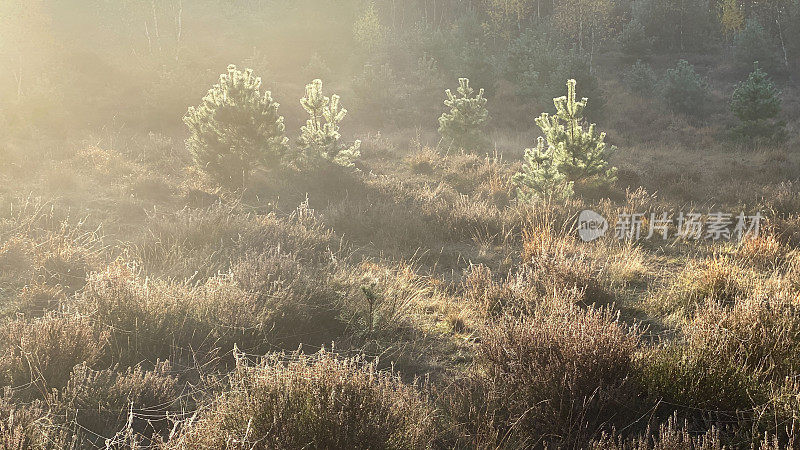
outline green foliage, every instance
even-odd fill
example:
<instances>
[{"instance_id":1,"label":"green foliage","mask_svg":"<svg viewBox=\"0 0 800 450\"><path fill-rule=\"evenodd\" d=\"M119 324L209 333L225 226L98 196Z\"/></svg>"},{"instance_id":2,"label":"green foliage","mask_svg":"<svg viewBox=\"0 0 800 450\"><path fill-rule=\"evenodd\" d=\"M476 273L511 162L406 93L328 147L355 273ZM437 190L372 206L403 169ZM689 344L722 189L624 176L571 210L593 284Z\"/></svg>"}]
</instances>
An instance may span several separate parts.
<instances>
[{"instance_id":1,"label":"green foliage","mask_svg":"<svg viewBox=\"0 0 800 450\"><path fill-rule=\"evenodd\" d=\"M502 75L517 85L517 92L520 96L533 99L555 97L563 90L563 79L576 79L593 100L591 108L585 112L592 117L603 109L603 97L596 78L590 71L587 56L576 50L568 48L553 37L550 31L532 28L526 31L510 43L503 59Z\"/></svg>"},{"instance_id":2,"label":"green foliage","mask_svg":"<svg viewBox=\"0 0 800 450\"><path fill-rule=\"evenodd\" d=\"M239 71L235 65L228 65L227 74L220 75L220 81L211 88L198 107L190 107L184 119L191 132L186 144L198 166L225 184L238 187L243 185L252 169L259 165L270 167L278 163L288 148L288 140L284 135L285 127L283 117L278 114L279 104L273 100L269 90L261 94L261 78L253 76L252 70Z\"/></svg>"},{"instance_id":3,"label":"green foliage","mask_svg":"<svg viewBox=\"0 0 800 450\"><path fill-rule=\"evenodd\" d=\"M644 26L638 20L632 20L625 24L618 38L620 49L627 55L633 58L641 58L650 54L654 43L654 38L647 36Z\"/></svg>"},{"instance_id":4,"label":"green foliage","mask_svg":"<svg viewBox=\"0 0 800 450\"><path fill-rule=\"evenodd\" d=\"M785 133L785 123L775 121L781 109L780 93L764 71L759 66L758 61L754 65L754 71L748 75L748 79L737 84L733 94L730 107L734 115L740 120L741 124L737 130L739 134L751 138L782 138Z\"/></svg>"},{"instance_id":5,"label":"green foliage","mask_svg":"<svg viewBox=\"0 0 800 450\"><path fill-rule=\"evenodd\" d=\"M477 95L474 95L474 89L469 86L469 79L459 78L458 95L454 95L450 89L445 90L447 98L443 103L451 110L442 114L439 120L439 131L443 137L457 147L469 150L477 149L486 144L486 139L484 135L484 127L489 118L489 114L486 105L487 101L484 97L484 90L480 89Z\"/></svg>"},{"instance_id":6,"label":"green foliage","mask_svg":"<svg viewBox=\"0 0 800 450\"><path fill-rule=\"evenodd\" d=\"M512 180L518 187L518 198L524 201L530 201L534 198L553 199L559 200L570 197L573 193L573 182L567 181L566 176L558 170L556 159L556 148L551 145L546 145L543 137L538 137L537 147L525 149L524 160L522 172L515 174Z\"/></svg>"},{"instance_id":7,"label":"green foliage","mask_svg":"<svg viewBox=\"0 0 800 450\"><path fill-rule=\"evenodd\" d=\"M533 196L551 196L556 193L561 196L568 195L572 189L572 182L579 182L585 185L595 187L607 186L616 180L616 168L610 168L607 159L615 149L612 145L610 149L604 141L605 133L595 134L595 124L591 124L586 131L583 126L583 112L589 99L576 100L576 81L571 79L567 83L568 91L567 96L555 98L554 103L557 113L552 116L545 112L535 121L544 134L548 148L544 150L544 142L540 140L538 148L526 150L526 160L523 170L514 177L523 194L523 198Z\"/></svg>"},{"instance_id":8,"label":"green foliage","mask_svg":"<svg viewBox=\"0 0 800 450\"><path fill-rule=\"evenodd\" d=\"M745 28L735 35L734 40L734 56L737 67L742 71L747 70L757 61L769 72L774 73L779 67L777 52L776 48L768 38L766 31L756 19L749 19L746 24Z\"/></svg>"},{"instance_id":9,"label":"green foliage","mask_svg":"<svg viewBox=\"0 0 800 450\"><path fill-rule=\"evenodd\" d=\"M650 65L638 59L635 64L630 67L624 74L624 80L625 84L631 91L641 95L646 95L651 93L654 89L657 83L655 73Z\"/></svg>"},{"instance_id":10,"label":"green foliage","mask_svg":"<svg viewBox=\"0 0 800 450\"><path fill-rule=\"evenodd\" d=\"M706 112L710 95L709 88L705 80L703 79L695 72L694 67L685 60L679 60L676 67L667 71L665 79L661 81L660 88L661 94L667 105L672 111L694 116L701 116Z\"/></svg>"},{"instance_id":11,"label":"green foliage","mask_svg":"<svg viewBox=\"0 0 800 450\"><path fill-rule=\"evenodd\" d=\"M719 27L719 22L710 7L707 0L640 0L632 3L632 15L634 20L642 24L648 37L654 38L654 44L658 47L663 48L685 50L704 50L714 41L713 37L719 35L715 27Z\"/></svg>"},{"instance_id":12,"label":"green foliage","mask_svg":"<svg viewBox=\"0 0 800 450\"><path fill-rule=\"evenodd\" d=\"M298 142L307 160L316 163L327 161L346 167L352 166L354 162L360 155L360 141L356 140L351 147L340 143L339 123L346 117L347 110L339 107L340 97L335 94L329 97L323 95L323 84L321 80L317 79L306 86L306 95L300 101L301 105L309 113L309 118L306 123L301 129L301 135Z\"/></svg>"},{"instance_id":13,"label":"green foliage","mask_svg":"<svg viewBox=\"0 0 800 450\"><path fill-rule=\"evenodd\" d=\"M455 62L453 73L458 76L472 80L474 84L488 88L489 94L496 81L497 75L496 64L491 56L492 52L484 43L478 40L472 40L464 45Z\"/></svg>"}]
</instances>

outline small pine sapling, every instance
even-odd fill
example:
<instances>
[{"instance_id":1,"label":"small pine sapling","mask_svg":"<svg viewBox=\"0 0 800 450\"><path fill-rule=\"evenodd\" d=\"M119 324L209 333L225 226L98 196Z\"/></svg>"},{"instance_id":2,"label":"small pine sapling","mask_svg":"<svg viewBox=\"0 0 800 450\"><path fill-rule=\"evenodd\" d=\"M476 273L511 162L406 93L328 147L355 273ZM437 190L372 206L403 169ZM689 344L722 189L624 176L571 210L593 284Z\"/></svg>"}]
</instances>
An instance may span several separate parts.
<instances>
[{"instance_id":1,"label":"small pine sapling","mask_svg":"<svg viewBox=\"0 0 800 450\"><path fill-rule=\"evenodd\" d=\"M234 65L229 65L226 74L221 74L219 83L210 88L199 107L190 107L183 121L189 127L190 135L185 144L198 166L222 183L236 188L244 186L251 171L258 166L271 167L277 164L288 149L288 140L285 136L284 118L278 114L279 103L273 101L270 90L261 94L261 78L255 77L250 69L242 71Z\"/></svg>"},{"instance_id":2,"label":"small pine sapling","mask_svg":"<svg viewBox=\"0 0 800 450\"><path fill-rule=\"evenodd\" d=\"M550 145L546 145L543 137L539 137L537 147L525 149L524 162L522 172L515 174L512 180L518 188L518 198L524 201L530 201L536 198L551 200L563 200L573 195L573 182L567 180L565 175L559 171L554 156L559 150Z\"/></svg>"},{"instance_id":3,"label":"small pine sapling","mask_svg":"<svg viewBox=\"0 0 800 450\"><path fill-rule=\"evenodd\" d=\"M780 140L785 137L785 122L776 120L781 110L780 92L769 78L766 72L762 71L757 61L754 64L754 71L748 75L748 79L739 83L734 90L730 106L732 112L741 122L735 131L738 135L748 138L760 138Z\"/></svg>"},{"instance_id":4,"label":"small pine sapling","mask_svg":"<svg viewBox=\"0 0 800 450\"><path fill-rule=\"evenodd\" d=\"M567 82L568 94L554 99L556 115L544 113L535 120L545 136L539 138L537 148L526 149L523 170L515 175L513 179L519 190L518 195L521 200L528 200L532 198L563 199L572 195L574 184L579 183L584 187L599 188L606 187L616 181L616 168L609 167L608 158L615 149L604 142L605 133L595 133L595 124L590 124L587 130L583 126L583 114L589 99L576 100L576 81L571 79Z\"/></svg>"},{"instance_id":5,"label":"small pine sapling","mask_svg":"<svg viewBox=\"0 0 800 450\"><path fill-rule=\"evenodd\" d=\"M360 148L361 142L357 139L351 147L340 143L339 125L346 115L348 110L340 107L340 97L335 94L329 97L323 95L323 84L321 80L317 79L306 86L306 95L300 101L303 108L308 112L309 116L305 126L301 127L301 135L298 141L300 147L303 151L305 158L313 163L318 163L326 161L345 167L353 166L354 162L360 155Z\"/></svg>"},{"instance_id":6,"label":"small pine sapling","mask_svg":"<svg viewBox=\"0 0 800 450\"><path fill-rule=\"evenodd\" d=\"M475 91L469 85L469 79L460 77L457 91L458 95L454 95L449 88L445 91L447 98L443 103L451 110L442 114L439 120L439 131L443 138L456 147L468 150L474 150L486 145L486 140L484 136L484 127L489 118L489 114L486 105L487 101L484 97L484 90L480 89L477 95L474 95Z\"/></svg>"},{"instance_id":7,"label":"small pine sapling","mask_svg":"<svg viewBox=\"0 0 800 450\"><path fill-rule=\"evenodd\" d=\"M616 179L616 168L609 168L608 159L616 149L606 145L604 132L596 134L594 122L585 130L583 126L583 113L588 103L588 99L583 97L581 101L576 101L576 81L571 79L567 83L568 91L567 95L553 99L557 114L552 115L544 113L536 119L536 124L540 127L549 146L555 147L554 157L559 171L565 175L568 181L578 182L598 186L613 183Z\"/></svg>"},{"instance_id":8,"label":"small pine sapling","mask_svg":"<svg viewBox=\"0 0 800 450\"><path fill-rule=\"evenodd\" d=\"M660 86L661 93L668 107L673 111L697 117L701 116L708 111L710 93L708 83L695 72L695 68L685 60L679 60L675 68L668 70L666 76Z\"/></svg>"}]
</instances>

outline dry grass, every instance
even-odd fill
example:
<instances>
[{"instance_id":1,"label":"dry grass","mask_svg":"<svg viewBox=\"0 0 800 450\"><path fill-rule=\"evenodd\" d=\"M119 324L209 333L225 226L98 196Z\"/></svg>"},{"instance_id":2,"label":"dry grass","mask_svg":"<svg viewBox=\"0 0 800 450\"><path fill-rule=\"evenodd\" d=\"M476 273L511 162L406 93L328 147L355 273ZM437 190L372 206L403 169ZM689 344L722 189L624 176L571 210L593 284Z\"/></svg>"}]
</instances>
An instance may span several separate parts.
<instances>
[{"instance_id":1,"label":"dry grass","mask_svg":"<svg viewBox=\"0 0 800 450\"><path fill-rule=\"evenodd\" d=\"M576 447L586 445L591 436L607 421L610 412L619 408L619 400L627 401L633 356L637 346L638 332L619 322L617 317L608 309L580 309L568 299L562 298L543 303L530 313L520 317L508 314L490 322L482 329L475 365L464 380L457 380L446 395L449 410L458 426L456 440L467 446L528 448L541 447L545 445Z\"/></svg>"},{"instance_id":2,"label":"dry grass","mask_svg":"<svg viewBox=\"0 0 800 450\"><path fill-rule=\"evenodd\" d=\"M411 386L404 385L394 374L377 371L375 365L358 358L342 359L323 351L316 354L269 355L256 365L247 364L243 355L237 359L236 369L231 375L230 388L201 411L199 416L185 425L181 433L166 444L165 448L223 448L236 447L289 449L310 448L383 448L412 449L429 447L436 437L433 410L423 397Z\"/></svg>"}]
</instances>

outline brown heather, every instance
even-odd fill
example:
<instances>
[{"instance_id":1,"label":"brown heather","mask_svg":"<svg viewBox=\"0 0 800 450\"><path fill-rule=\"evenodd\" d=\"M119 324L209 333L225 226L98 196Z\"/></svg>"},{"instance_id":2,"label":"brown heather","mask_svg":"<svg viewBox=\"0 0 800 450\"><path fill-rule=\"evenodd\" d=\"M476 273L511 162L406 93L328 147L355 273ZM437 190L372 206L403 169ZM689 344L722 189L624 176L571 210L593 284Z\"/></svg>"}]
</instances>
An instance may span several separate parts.
<instances>
[{"instance_id":1,"label":"brown heather","mask_svg":"<svg viewBox=\"0 0 800 450\"><path fill-rule=\"evenodd\" d=\"M349 448L702 450L800 448L800 95L797 84L800 12L798 2L724 1L766 28L761 51L775 50L779 60L770 74L781 94L787 141L745 140L730 133L738 122L728 108L739 74L737 38L720 33L715 1L378 1L86 1L0 0L0 270L0 449L312 449ZM245 186L224 189L192 160L181 118L208 90L228 63L254 70L280 106L291 143L307 117L297 100L310 80L321 75L350 111L340 130L342 142L363 141L355 167L306 166L293 143L282 162L254 169ZM571 199L521 201L512 180L539 134L533 118L553 108L552 97L563 90L568 68L578 79L578 96L589 96L587 116L618 150L608 162L617 169L617 182L601 189L579 182ZM642 235L647 236L651 213L758 213L765 215L760 237L732 243L673 238L619 242L612 231L620 213L645 214ZM490 115L483 147L460 149L441 141L435 120L443 110L444 90L463 75L486 94ZM710 86L705 112L696 118L667 110L658 88L635 94L626 81L629 65L641 57L659 79L683 57ZM607 236L585 243L577 235L577 214L589 208L611 223ZM618 37L633 17L643 21L645 54L633 55Z\"/></svg>"},{"instance_id":2,"label":"brown heather","mask_svg":"<svg viewBox=\"0 0 800 450\"><path fill-rule=\"evenodd\" d=\"M377 448L406 449L429 448L436 437L434 411L413 386L404 385L393 373L377 371L375 365L357 357L342 359L324 351L312 355L292 354L271 354L255 365L248 363L243 355L238 355L236 368L231 375L230 388L199 412L198 416L188 423L182 433L167 444L165 448L265 448L286 449L315 448Z\"/></svg>"}]
</instances>

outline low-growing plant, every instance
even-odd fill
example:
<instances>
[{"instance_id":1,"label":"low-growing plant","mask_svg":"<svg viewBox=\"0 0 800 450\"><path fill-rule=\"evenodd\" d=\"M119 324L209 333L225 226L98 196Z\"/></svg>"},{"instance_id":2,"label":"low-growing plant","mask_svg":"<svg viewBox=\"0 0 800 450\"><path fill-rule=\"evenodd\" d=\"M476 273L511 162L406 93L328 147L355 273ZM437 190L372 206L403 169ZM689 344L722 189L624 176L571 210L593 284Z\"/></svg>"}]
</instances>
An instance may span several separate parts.
<instances>
[{"instance_id":1,"label":"low-growing plant","mask_svg":"<svg viewBox=\"0 0 800 450\"><path fill-rule=\"evenodd\" d=\"M582 309L573 304L553 299L535 308L529 316L516 317L506 314L491 322L483 330L474 368L450 397L451 410L463 439L472 440L466 445L519 448L562 447L579 448L585 446L597 431L612 424L598 420L612 410L618 411L618 402L627 395L622 392L628 389L639 333L620 323L616 315L609 310Z\"/></svg>"},{"instance_id":2,"label":"low-growing plant","mask_svg":"<svg viewBox=\"0 0 800 450\"><path fill-rule=\"evenodd\" d=\"M297 353L289 355L269 354L257 365L248 364L242 355L238 357L235 371L231 375L230 387L202 411L197 419L167 443L167 448L223 448L234 439L246 447L290 449L305 448L360 448L367 444L372 448L395 448L406 449L429 448L436 437L433 410L422 395L412 386L404 385L395 374L377 371L376 366L359 357L346 359L322 351L311 356Z\"/></svg>"},{"instance_id":3,"label":"low-growing plant","mask_svg":"<svg viewBox=\"0 0 800 450\"><path fill-rule=\"evenodd\" d=\"M53 389L65 386L69 378L69 369L78 364L83 363L93 366L108 356L110 334L86 316L49 313L43 317L30 321L20 318L5 323L0 334L0 347L4 353L0 360L0 376L5 385L27 389L43 397Z\"/></svg>"},{"instance_id":4,"label":"low-growing plant","mask_svg":"<svg viewBox=\"0 0 800 450\"><path fill-rule=\"evenodd\" d=\"M682 337L643 355L639 362L643 385L650 395L678 405L689 405L688 413L697 415L699 411L716 412L717 419L728 420L736 412L747 425L741 432L750 434L742 438L757 441L766 433L787 437L787 430L785 426L797 412L797 404L786 400L797 395L797 384L785 384L797 372L800 362L797 357L800 344L800 323L798 309L791 293L776 293L768 297L755 295L739 300L731 307L714 300L706 300L683 329Z\"/></svg>"},{"instance_id":5,"label":"low-growing plant","mask_svg":"<svg viewBox=\"0 0 800 450\"><path fill-rule=\"evenodd\" d=\"M139 366L122 370L109 369L93 370L85 363L74 367L68 383L57 398L56 408L68 417L73 417L75 425L89 431L89 435L112 436L129 426L136 434L138 438L152 439L154 434L164 438L173 425L168 417L172 414L179 415L182 408L195 406L181 401L182 387L169 362L157 361L152 370L145 370ZM90 445L90 441L83 444Z\"/></svg>"},{"instance_id":6,"label":"low-growing plant","mask_svg":"<svg viewBox=\"0 0 800 450\"><path fill-rule=\"evenodd\" d=\"M184 119L191 133L186 143L197 165L221 182L233 187L242 187L253 169L258 166L271 167L278 163L286 151L288 140L284 134L285 129L283 117L278 114L279 104L273 100L270 91L261 93L261 79L254 76L252 70L240 70L234 65L228 65L227 73L220 76L220 81L211 88L198 107L190 107Z\"/></svg>"}]
</instances>

